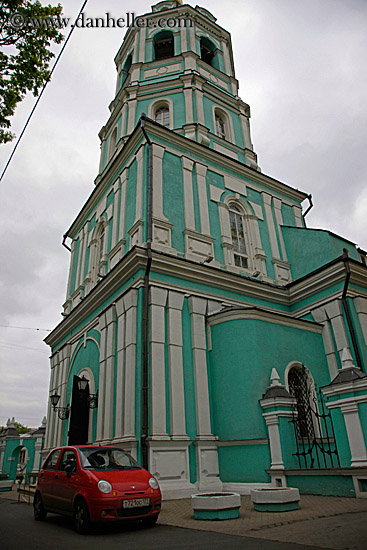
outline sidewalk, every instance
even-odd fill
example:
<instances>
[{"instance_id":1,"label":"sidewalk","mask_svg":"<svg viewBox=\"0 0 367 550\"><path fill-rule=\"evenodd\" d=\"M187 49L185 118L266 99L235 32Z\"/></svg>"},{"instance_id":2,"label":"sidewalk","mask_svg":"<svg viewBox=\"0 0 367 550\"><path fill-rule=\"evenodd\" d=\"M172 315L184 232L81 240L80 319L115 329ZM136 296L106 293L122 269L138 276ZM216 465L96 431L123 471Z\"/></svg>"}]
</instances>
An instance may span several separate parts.
<instances>
[{"instance_id":1,"label":"sidewalk","mask_svg":"<svg viewBox=\"0 0 367 550\"><path fill-rule=\"evenodd\" d=\"M240 536L263 538L269 540L302 544L337 550L347 549L362 550L367 550L367 499L305 495L301 495L300 510L285 512L259 512L255 511L249 496L242 496L241 501L240 519L216 521L194 520L190 499L170 501L164 501L159 519L160 524L175 526L192 529L210 531Z\"/></svg>"},{"instance_id":2,"label":"sidewalk","mask_svg":"<svg viewBox=\"0 0 367 550\"><path fill-rule=\"evenodd\" d=\"M249 496L242 496L241 501L240 519L216 521L194 520L190 499L163 501L159 524L197 530L216 532L231 535L260 538L283 542L295 543L336 550L367 550L367 499L305 495L301 495L300 510L285 512L258 512L254 510ZM19 501L19 495L14 488L11 492L0 492L0 499ZM29 502L29 495L20 495L20 502Z\"/></svg>"}]
</instances>

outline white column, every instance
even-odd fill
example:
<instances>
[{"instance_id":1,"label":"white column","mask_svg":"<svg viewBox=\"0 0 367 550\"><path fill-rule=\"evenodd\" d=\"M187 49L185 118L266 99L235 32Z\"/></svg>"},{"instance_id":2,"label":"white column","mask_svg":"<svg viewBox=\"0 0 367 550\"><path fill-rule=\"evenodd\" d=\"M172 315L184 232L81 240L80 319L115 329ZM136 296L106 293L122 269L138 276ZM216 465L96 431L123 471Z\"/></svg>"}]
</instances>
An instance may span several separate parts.
<instances>
[{"instance_id":1,"label":"white column","mask_svg":"<svg viewBox=\"0 0 367 550\"><path fill-rule=\"evenodd\" d=\"M205 299L194 297L190 297L188 301L191 315L191 323L192 343L194 370L195 404L196 409L197 439L212 439L210 413L209 391L206 354L206 341L205 318L207 304Z\"/></svg>"},{"instance_id":2,"label":"white column","mask_svg":"<svg viewBox=\"0 0 367 550\"><path fill-rule=\"evenodd\" d=\"M78 237L79 243L78 251L77 266L75 281L75 290L79 287L80 281L80 280L81 258L83 246L83 231L82 229L79 233Z\"/></svg>"},{"instance_id":3,"label":"white column","mask_svg":"<svg viewBox=\"0 0 367 550\"><path fill-rule=\"evenodd\" d=\"M185 52L188 50L187 39L187 30L185 26L183 24L180 29L181 45L181 52Z\"/></svg>"},{"instance_id":4,"label":"white column","mask_svg":"<svg viewBox=\"0 0 367 550\"><path fill-rule=\"evenodd\" d=\"M337 359L335 353L334 343L331 330L330 323L325 311L325 308L319 308L311 311L313 317L315 321L323 325L323 333L322 331L323 342L331 380L335 378L339 372L338 369Z\"/></svg>"},{"instance_id":5,"label":"white column","mask_svg":"<svg viewBox=\"0 0 367 550\"><path fill-rule=\"evenodd\" d=\"M206 179L207 166L201 165L203 164L196 163L197 184L199 203L199 207L201 227L201 233L206 235L210 235L210 227L209 216L208 201Z\"/></svg>"},{"instance_id":6,"label":"white column","mask_svg":"<svg viewBox=\"0 0 367 550\"><path fill-rule=\"evenodd\" d=\"M86 223L83 229L83 240L82 242L83 244L81 252L81 265L79 282L79 286L83 284L84 280L85 265L86 255L87 246L88 234L88 223Z\"/></svg>"},{"instance_id":7,"label":"white column","mask_svg":"<svg viewBox=\"0 0 367 550\"><path fill-rule=\"evenodd\" d=\"M292 207L293 213L295 218L296 226L297 227L303 228L304 226L302 215L302 211L301 207L295 206Z\"/></svg>"},{"instance_id":8,"label":"white column","mask_svg":"<svg viewBox=\"0 0 367 550\"><path fill-rule=\"evenodd\" d=\"M96 432L96 442L100 442L103 440L104 432L104 422L106 395L105 397L106 389L106 362L105 358L106 352L106 345L107 334L106 317L105 312L99 316L99 324L98 329L100 333L100 343L99 372L98 395L97 423Z\"/></svg>"},{"instance_id":9,"label":"white column","mask_svg":"<svg viewBox=\"0 0 367 550\"><path fill-rule=\"evenodd\" d=\"M145 63L145 47L146 31L146 27L141 27L139 30L140 35L139 54L139 62Z\"/></svg>"},{"instance_id":10,"label":"white column","mask_svg":"<svg viewBox=\"0 0 367 550\"><path fill-rule=\"evenodd\" d=\"M133 64L138 62L138 49L139 37L139 33L137 28L135 28L135 35L134 42L133 57L132 62Z\"/></svg>"},{"instance_id":11,"label":"white column","mask_svg":"<svg viewBox=\"0 0 367 550\"><path fill-rule=\"evenodd\" d=\"M135 88L131 90L130 97L128 100L128 123L127 134L130 135L134 129L135 127L135 123L136 107L137 103L136 96L136 87L133 87Z\"/></svg>"},{"instance_id":12,"label":"white column","mask_svg":"<svg viewBox=\"0 0 367 550\"><path fill-rule=\"evenodd\" d=\"M192 87L188 88L184 88L185 107L186 119L186 124L191 124L194 122L193 109Z\"/></svg>"},{"instance_id":13,"label":"white column","mask_svg":"<svg viewBox=\"0 0 367 550\"><path fill-rule=\"evenodd\" d=\"M356 467L367 466L367 456L366 447L358 410L358 404L354 402L348 402L341 405L340 409L344 417L351 454L351 467Z\"/></svg>"},{"instance_id":14,"label":"white column","mask_svg":"<svg viewBox=\"0 0 367 550\"><path fill-rule=\"evenodd\" d=\"M137 166L137 173L136 196L136 206L135 219L134 223L142 218L143 191L143 167L144 153L145 147L143 144L138 150L136 154Z\"/></svg>"},{"instance_id":15,"label":"white column","mask_svg":"<svg viewBox=\"0 0 367 550\"><path fill-rule=\"evenodd\" d=\"M196 88L195 92L196 106L197 122L202 125L205 126L205 121L203 103L203 93L201 89Z\"/></svg>"},{"instance_id":16,"label":"white column","mask_svg":"<svg viewBox=\"0 0 367 550\"><path fill-rule=\"evenodd\" d=\"M117 369L115 386L116 384L116 398L115 421L115 439L121 438L124 434L124 429L123 425L124 419L124 404L125 382L125 311L123 301L123 297L116 302L117 330Z\"/></svg>"},{"instance_id":17,"label":"white column","mask_svg":"<svg viewBox=\"0 0 367 550\"><path fill-rule=\"evenodd\" d=\"M115 247L118 241L119 235L119 215L118 217L120 200L121 186L121 180L119 176L114 184L113 188L114 192L114 197L113 220L113 230L111 244L111 251Z\"/></svg>"},{"instance_id":18,"label":"white column","mask_svg":"<svg viewBox=\"0 0 367 550\"><path fill-rule=\"evenodd\" d=\"M342 304L340 300L334 300L333 302L326 304L325 309L328 316L331 322L337 349L340 353L344 348L350 349L350 345L344 323Z\"/></svg>"},{"instance_id":19,"label":"white column","mask_svg":"<svg viewBox=\"0 0 367 550\"><path fill-rule=\"evenodd\" d=\"M279 414L276 412L271 412L269 413L264 413L263 416L265 420L266 424L268 428L269 438L271 457L271 469L284 469L284 465L282 456L282 452L280 440L279 427Z\"/></svg>"},{"instance_id":20,"label":"white column","mask_svg":"<svg viewBox=\"0 0 367 550\"><path fill-rule=\"evenodd\" d=\"M151 287L150 294L150 367L151 375L150 379L151 393L151 422L150 429L152 439L167 439L166 426L166 394L165 371L165 308L167 297L167 290Z\"/></svg>"},{"instance_id":21,"label":"white column","mask_svg":"<svg viewBox=\"0 0 367 550\"><path fill-rule=\"evenodd\" d=\"M104 427L103 439L108 441L112 440L113 436L114 399L115 367L115 349L116 327L116 311L114 305L109 308L105 311L106 325L106 334L105 363L105 382Z\"/></svg>"},{"instance_id":22,"label":"white column","mask_svg":"<svg viewBox=\"0 0 367 550\"><path fill-rule=\"evenodd\" d=\"M284 262L285 261L287 261L287 255L286 251L282 232L281 227L283 224L283 222L281 210L282 201L279 199L274 197L273 200L274 211L275 215L275 219L277 224L279 239L281 249Z\"/></svg>"},{"instance_id":23,"label":"white column","mask_svg":"<svg viewBox=\"0 0 367 550\"><path fill-rule=\"evenodd\" d=\"M124 436L127 438L135 438L135 397L136 345L137 333L136 335L137 315L137 309L138 289L132 289L123 297L125 313L125 368L124 391Z\"/></svg>"},{"instance_id":24,"label":"white column","mask_svg":"<svg viewBox=\"0 0 367 550\"><path fill-rule=\"evenodd\" d=\"M152 144L153 152L153 216L162 219L166 219L163 213L163 175L162 171L163 157L165 148L156 144Z\"/></svg>"},{"instance_id":25,"label":"white column","mask_svg":"<svg viewBox=\"0 0 367 550\"><path fill-rule=\"evenodd\" d=\"M75 255L75 246L76 242L73 240L71 244L71 251L70 262L69 273L67 289L67 294L66 299L68 299L71 295L71 287L72 279L73 267Z\"/></svg>"},{"instance_id":26,"label":"white column","mask_svg":"<svg viewBox=\"0 0 367 550\"><path fill-rule=\"evenodd\" d=\"M183 189L184 203L185 225L187 229L195 230L194 202L193 196L192 175L193 163L194 162L183 156L181 158L182 162L183 174Z\"/></svg>"},{"instance_id":27,"label":"white column","mask_svg":"<svg viewBox=\"0 0 367 550\"><path fill-rule=\"evenodd\" d=\"M366 298L362 296L358 296L353 299L360 322L360 324L364 338L366 345L367 343L367 298Z\"/></svg>"},{"instance_id":28,"label":"white column","mask_svg":"<svg viewBox=\"0 0 367 550\"><path fill-rule=\"evenodd\" d=\"M222 44L223 54L224 59L225 71L228 76L233 76L232 73L232 69L230 59L229 50L227 42L224 40L222 40Z\"/></svg>"},{"instance_id":29,"label":"white column","mask_svg":"<svg viewBox=\"0 0 367 550\"><path fill-rule=\"evenodd\" d=\"M128 168L125 168L121 175L121 196L120 209L119 232L119 240L123 240L125 243L125 228L126 206L126 192L128 172Z\"/></svg>"},{"instance_id":30,"label":"white column","mask_svg":"<svg viewBox=\"0 0 367 550\"><path fill-rule=\"evenodd\" d=\"M279 249L275 229L273 216L271 206L272 196L268 194L263 192L262 195L263 200L266 219L268 230L270 241L272 254L273 258L280 259Z\"/></svg>"},{"instance_id":31,"label":"white column","mask_svg":"<svg viewBox=\"0 0 367 550\"><path fill-rule=\"evenodd\" d=\"M183 367L183 357L182 348L183 344L182 337L182 310L184 298L184 294L172 291L169 291L167 304L168 344L169 375L170 397L170 421L171 436L174 438L187 438L186 432L185 409L184 382Z\"/></svg>"}]
</instances>

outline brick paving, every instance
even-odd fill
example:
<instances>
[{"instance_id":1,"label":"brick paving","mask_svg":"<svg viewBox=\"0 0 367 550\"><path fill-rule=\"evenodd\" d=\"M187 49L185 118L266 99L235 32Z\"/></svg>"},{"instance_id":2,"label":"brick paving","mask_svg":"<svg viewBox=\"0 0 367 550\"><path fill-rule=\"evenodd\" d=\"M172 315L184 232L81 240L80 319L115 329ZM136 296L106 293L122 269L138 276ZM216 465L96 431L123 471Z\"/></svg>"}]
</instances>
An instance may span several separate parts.
<instances>
[{"instance_id":1,"label":"brick paving","mask_svg":"<svg viewBox=\"0 0 367 550\"><path fill-rule=\"evenodd\" d=\"M257 512L253 507L250 497L246 496L241 497L240 517L236 519L217 521L194 520L190 499L164 501L159 519L160 524L207 531L279 541L311 545L320 548L339 550L344 549L367 550L367 499L305 495L301 495L300 510L284 512Z\"/></svg>"}]
</instances>

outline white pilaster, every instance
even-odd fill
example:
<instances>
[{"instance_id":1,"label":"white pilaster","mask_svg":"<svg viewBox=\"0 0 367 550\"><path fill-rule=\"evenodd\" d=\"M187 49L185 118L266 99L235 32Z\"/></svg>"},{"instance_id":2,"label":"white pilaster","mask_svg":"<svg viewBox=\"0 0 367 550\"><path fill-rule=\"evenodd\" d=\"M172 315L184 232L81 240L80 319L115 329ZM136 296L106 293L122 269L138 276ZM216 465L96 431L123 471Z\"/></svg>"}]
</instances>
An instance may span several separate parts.
<instances>
[{"instance_id":1,"label":"white pilaster","mask_svg":"<svg viewBox=\"0 0 367 550\"><path fill-rule=\"evenodd\" d=\"M143 168L144 152L145 148L143 144L136 153L137 167L137 173L136 196L136 205L135 218L134 223L135 223L142 218L143 191Z\"/></svg>"},{"instance_id":2,"label":"white pilaster","mask_svg":"<svg viewBox=\"0 0 367 550\"><path fill-rule=\"evenodd\" d=\"M165 148L156 144L152 144L153 152L153 217L161 219L166 219L163 213L163 175L162 171L163 159Z\"/></svg>"},{"instance_id":3,"label":"white pilaster","mask_svg":"<svg viewBox=\"0 0 367 550\"><path fill-rule=\"evenodd\" d=\"M360 324L366 345L367 345L367 298L362 296L358 296L353 299L360 322Z\"/></svg>"},{"instance_id":4,"label":"white pilaster","mask_svg":"<svg viewBox=\"0 0 367 550\"><path fill-rule=\"evenodd\" d=\"M319 308L312 311L312 315L315 321L323 325L323 330L322 334L325 351L326 356L331 380L338 374L338 368L337 359L335 354L334 343L331 330L330 323L325 311L325 308Z\"/></svg>"},{"instance_id":5,"label":"white pilaster","mask_svg":"<svg viewBox=\"0 0 367 550\"><path fill-rule=\"evenodd\" d=\"M342 404L340 408L344 417L351 453L351 467L356 467L367 466L367 453L358 408L358 404L354 402L347 402Z\"/></svg>"},{"instance_id":6,"label":"white pilaster","mask_svg":"<svg viewBox=\"0 0 367 550\"><path fill-rule=\"evenodd\" d=\"M126 167L121 174L121 198L120 209L119 232L119 240L125 241L125 227L126 205L126 191L128 174L128 170Z\"/></svg>"},{"instance_id":7,"label":"white pilaster","mask_svg":"<svg viewBox=\"0 0 367 550\"><path fill-rule=\"evenodd\" d=\"M268 234L269 234L271 249L273 258L280 259L280 255L279 250L276 233L275 229L273 216L271 206L272 200L272 196L268 194L263 192L262 195L264 206L266 221L268 229Z\"/></svg>"},{"instance_id":8,"label":"white pilaster","mask_svg":"<svg viewBox=\"0 0 367 550\"><path fill-rule=\"evenodd\" d=\"M135 438L135 400L136 344L137 305L138 293L138 289L131 289L123 298L125 313L125 369L124 392L124 437L129 438Z\"/></svg>"},{"instance_id":9,"label":"white pilaster","mask_svg":"<svg viewBox=\"0 0 367 550\"><path fill-rule=\"evenodd\" d=\"M195 90L196 108L197 122L202 125L205 126L205 120L203 104L203 93L201 89L196 88Z\"/></svg>"},{"instance_id":10,"label":"white pilaster","mask_svg":"<svg viewBox=\"0 0 367 550\"><path fill-rule=\"evenodd\" d=\"M184 294L172 291L169 291L167 304L168 344L169 376L170 398L170 422L171 436L176 439L187 438L186 432L184 387L182 341L182 310L184 298Z\"/></svg>"},{"instance_id":11,"label":"white pilaster","mask_svg":"<svg viewBox=\"0 0 367 550\"><path fill-rule=\"evenodd\" d=\"M340 353L344 348L349 348L349 343L347 333L345 328L343 315L342 304L340 300L334 300L333 302L326 304L325 309L328 316L331 322L337 349Z\"/></svg>"},{"instance_id":12,"label":"white pilaster","mask_svg":"<svg viewBox=\"0 0 367 550\"><path fill-rule=\"evenodd\" d=\"M201 227L201 233L206 235L210 235L210 224L209 220L208 199L207 193L206 178L207 166L197 163L196 164L197 184L199 203L199 207Z\"/></svg>"},{"instance_id":13,"label":"white pilaster","mask_svg":"<svg viewBox=\"0 0 367 550\"><path fill-rule=\"evenodd\" d=\"M279 239L281 249L284 262L285 261L287 261L287 255L286 251L282 232L281 227L283 224L283 222L281 210L282 201L279 199L274 197L273 200L274 211L275 215L275 219L277 224Z\"/></svg>"},{"instance_id":14,"label":"white pilaster","mask_svg":"<svg viewBox=\"0 0 367 550\"><path fill-rule=\"evenodd\" d=\"M292 207L293 213L295 218L296 226L297 227L303 228L304 226L302 215L302 211L301 207L295 206Z\"/></svg>"},{"instance_id":15,"label":"white pilaster","mask_svg":"<svg viewBox=\"0 0 367 550\"><path fill-rule=\"evenodd\" d=\"M145 49L146 31L146 27L142 27L138 30L140 31L140 35L139 54L139 62L144 63L145 61Z\"/></svg>"},{"instance_id":16,"label":"white pilaster","mask_svg":"<svg viewBox=\"0 0 367 550\"><path fill-rule=\"evenodd\" d=\"M186 228L193 230L195 230L194 203L193 194L192 177L193 161L183 156L181 158L182 162L183 174L183 188L184 202L185 224Z\"/></svg>"},{"instance_id":17,"label":"white pilaster","mask_svg":"<svg viewBox=\"0 0 367 550\"><path fill-rule=\"evenodd\" d=\"M113 188L114 192L114 196L113 219L113 230L111 244L111 250L115 247L118 241L119 231L119 207L120 203L121 185L121 181L120 176L116 181Z\"/></svg>"},{"instance_id":18,"label":"white pilaster","mask_svg":"<svg viewBox=\"0 0 367 550\"><path fill-rule=\"evenodd\" d=\"M188 299L191 316L192 340L192 344L194 367L195 403L196 411L197 439L212 439L210 412L209 393L206 353L206 342L205 317L207 304L206 300L192 296Z\"/></svg>"},{"instance_id":19,"label":"white pilaster","mask_svg":"<svg viewBox=\"0 0 367 550\"><path fill-rule=\"evenodd\" d=\"M116 397L115 420L115 439L123 438L124 432L124 407L125 373L125 311L123 302L123 298L122 298L116 302L117 332L117 358L116 381Z\"/></svg>"},{"instance_id":20,"label":"white pilaster","mask_svg":"<svg viewBox=\"0 0 367 550\"><path fill-rule=\"evenodd\" d=\"M165 308L167 297L167 290L151 287L150 292L150 363L151 379L150 383L151 387L151 439L168 439L166 428L166 394L165 371Z\"/></svg>"},{"instance_id":21,"label":"white pilaster","mask_svg":"<svg viewBox=\"0 0 367 550\"><path fill-rule=\"evenodd\" d=\"M73 240L71 244L71 253L70 260L69 275L68 279L67 292L66 299L68 299L71 295L71 288L72 278L73 268L75 256L75 248L76 242Z\"/></svg>"},{"instance_id":22,"label":"white pilaster","mask_svg":"<svg viewBox=\"0 0 367 550\"><path fill-rule=\"evenodd\" d=\"M268 428L269 438L271 457L271 469L284 469L284 465L282 456L282 452L280 440L279 427L279 412L270 412L263 414L266 424Z\"/></svg>"}]
</instances>

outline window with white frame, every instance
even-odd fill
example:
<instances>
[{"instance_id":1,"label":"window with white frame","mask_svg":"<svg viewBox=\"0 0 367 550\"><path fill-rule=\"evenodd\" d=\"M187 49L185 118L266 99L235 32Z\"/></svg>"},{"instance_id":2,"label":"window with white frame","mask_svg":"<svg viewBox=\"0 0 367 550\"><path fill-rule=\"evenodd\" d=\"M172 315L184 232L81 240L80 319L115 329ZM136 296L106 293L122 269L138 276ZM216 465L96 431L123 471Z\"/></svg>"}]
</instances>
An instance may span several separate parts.
<instances>
[{"instance_id":1,"label":"window with white frame","mask_svg":"<svg viewBox=\"0 0 367 550\"><path fill-rule=\"evenodd\" d=\"M242 212L240 210L235 204L231 203L229 206L229 214L231 234L233 249L234 262L235 266L240 267L247 269L249 267L248 254L248 245L246 241L245 229L245 225Z\"/></svg>"},{"instance_id":2,"label":"window with white frame","mask_svg":"<svg viewBox=\"0 0 367 550\"><path fill-rule=\"evenodd\" d=\"M167 128L171 127L170 126L170 114L168 106L164 105L165 106L161 106L155 110L154 116L154 120L158 123Z\"/></svg>"},{"instance_id":3,"label":"window with white frame","mask_svg":"<svg viewBox=\"0 0 367 550\"><path fill-rule=\"evenodd\" d=\"M218 114L216 114L215 117L215 125L216 135L221 138L224 139L226 138L225 125L223 118Z\"/></svg>"}]
</instances>

